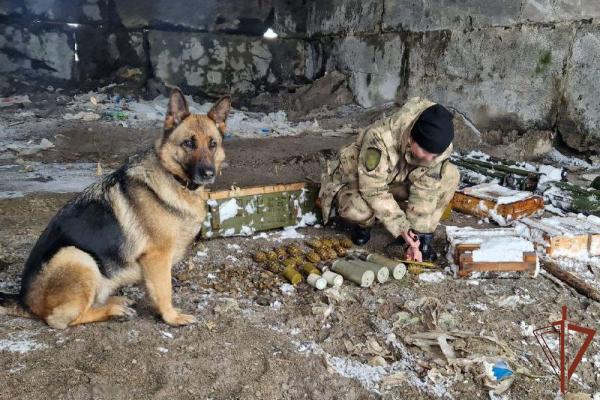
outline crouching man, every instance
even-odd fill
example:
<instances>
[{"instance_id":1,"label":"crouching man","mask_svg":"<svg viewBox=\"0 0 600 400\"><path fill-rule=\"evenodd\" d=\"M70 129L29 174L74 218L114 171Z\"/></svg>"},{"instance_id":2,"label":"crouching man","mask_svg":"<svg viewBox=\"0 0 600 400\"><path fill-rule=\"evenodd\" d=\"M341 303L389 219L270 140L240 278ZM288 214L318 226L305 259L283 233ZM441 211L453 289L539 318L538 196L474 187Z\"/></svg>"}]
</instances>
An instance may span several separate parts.
<instances>
[{"instance_id":1,"label":"crouching man","mask_svg":"<svg viewBox=\"0 0 600 400\"><path fill-rule=\"evenodd\" d=\"M422 98L413 98L392 116L374 123L359 134L355 142L342 148L337 156L321 160L323 169L319 197L325 223L335 214L345 222L350 224L352 240L357 245L366 244L370 238L370 229L376 220L380 221L396 240L396 243L406 246L405 255L406 259L434 261L436 255L431 245L434 232L458 185L460 176L457 168L449 162L454 134L452 114L442 106Z\"/></svg>"}]
</instances>

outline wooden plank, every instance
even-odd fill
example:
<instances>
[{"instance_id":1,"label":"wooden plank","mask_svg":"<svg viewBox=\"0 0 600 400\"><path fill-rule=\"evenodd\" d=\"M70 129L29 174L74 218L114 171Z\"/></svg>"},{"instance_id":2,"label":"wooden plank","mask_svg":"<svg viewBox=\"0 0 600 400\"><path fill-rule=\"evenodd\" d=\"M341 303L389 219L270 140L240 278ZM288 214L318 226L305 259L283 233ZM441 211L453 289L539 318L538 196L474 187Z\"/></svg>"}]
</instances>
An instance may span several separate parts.
<instances>
[{"instance_id":1,"label":"wooden plank","mask_svg":"<svg viewBox=\"0 0 600 400\"><path fill-rule=\"evenodd\" d=\"M546 260L542 263L542 267L551 274L575 289L578 292L593 300L600 302L600 292L587 283L582 279L573 274L562 269L558 263Z\"/></svg>"}]
</instances>

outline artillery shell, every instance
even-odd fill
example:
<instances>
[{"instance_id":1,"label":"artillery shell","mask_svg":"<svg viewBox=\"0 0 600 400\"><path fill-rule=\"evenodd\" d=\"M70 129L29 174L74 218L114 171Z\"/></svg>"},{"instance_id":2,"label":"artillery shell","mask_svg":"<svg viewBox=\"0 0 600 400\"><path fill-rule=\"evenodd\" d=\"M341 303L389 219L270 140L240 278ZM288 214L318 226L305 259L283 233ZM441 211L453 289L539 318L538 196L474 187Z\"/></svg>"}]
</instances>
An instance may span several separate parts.
<instances>
[{"instance_id":1,"label":"artillery shell","mask_svg":"<svg viewBox=\"0 0 600 400\"><path fill-rule=\"evenodd\" d=\"M343 257L347 256L347 249L339 244L336 244L333 248L333 249L337 254L338 257Z\"/></svg>"},{"instance_id":2,"label":"artillery shell","mask_svg":"<svg viewBox=\"0 0 600 400\"><path fill-rule=\"evenodd\" d=\"M334 272L328 270L328 271L323 271L322 276L330 286L334 287L338 287L342 286L344 280L342 276Z\"/></svg>"},{"instance_id":3,"label":"artillery shell","mask_svg":"<svg viewBox=\"0 0 600 400\"><path fill-rule=\"evenodd\" d=\"M320 276L315 274L309 274L307 278L307 282L310 286L314 287L319 290L323 290L327 285L327 281Z\"/></svg>"},{"instance_id":4,"label":"artillery shell","mask_svg":"<svg viewBox=\"0 0 600 400\"><path fill-rule=\"evenodd\" d=\"M306 244L310 247L316 250L322 247L322 243L321 240L317 239L311 239L306 241Z\"/></svg>"},{"instance_id":5,"label":"artillery shell","mask_svg":"<svg viewBox=\"0 0 600 400\"><path fill-rule=\"evenodd\" d=\"M278 260L278 256L276 252L274 251L270 251L266 253L266 255L267 259L271 261L276 261Z\"/></svg>"},{"instance_id":6,"label":"artillery shell","mask_svg":"<svg viewBox=\"0 0 600 400\"><path fill-rule=\"evenodd\" d=\"M321 274L314 264L310 263L306 263L302 264L302 271L306 274L308 275L313 274L319 275Z\"/></svg>"},{"instance_id":7,"label":"artillery shell","mask_svg":"<svg viewBox=\"0 0 600 400\"><path fill-rule=\"evenodd\" d=\"M373 282L375 278L373 271L367 270L355 264L349 262L343 259L339 259L333 263L332 267L333 271L337 272L345 278L363 287L370 287Z\"/></svg>"},{"instance_id":8,"label":"artillery shell","mask_svg":"<svg viewBox=\"0 0 600 400\"><path fill-rule=\"evenodd\" d=\"M367 255L366 260L387 267L390 273L394 279L399 280L403 278L406 275L407 269L406 265L403 263L386 257L378 254L371 253Z\"/></svg>"},{"instance_id":9,"label":"artillery shell","mask_svg":"<svg viewBox=\"0 0 600 400\"><path fill-rule=\"evenodd\" d=\"M364 270L368 270L372 271L375 275L375 277L379 283L385 283L389 278L389 271L387 267L367 261L357 259L353 259L348 261L358 266L364 269Z\"/></svg>"},{"instance_id":10,"label":"artillery shell","mask_svg":"<svg viewBox=\"0 0 600 400\"><path fill-rule=\"evenodd\" d=\"M295 285L302 281L302 277L300 273L299 273L292 267L286 267L283 271L282 273L285 278L293 285Z\"/></svg>"},{"instance_id":11,"label":"artillery shell","mask_svg":"<svg viewBox=\"0 0 600 400\"><path fill-rule=\"evenodd\" d=\"M353 247L353 243L350 239L346 238L344 238L340 240L340 245L347 249L349 249Z\"/></svg>"},{"instance_id":12,"label":"artillery shell","mask_svg":"<svg viewBox=\"0 0 600 400\"><path fill-rule=\"evenodd\" d=\"M267 261L267 254L261 251L258 251L254 253L253 258L255 262L260 263Z\"/></svg>"},{"instance_id":13,"label":"artillery shell","mask_svg":"<svg viewBox=\"0 0 600 400\"><path fill-rule=\"evenodd\" d=\"M296 268L298 265L297 260L296 260L293 258L287 258L281 263L287 268Z\"/></svg>"},{"instance_id":14,"label":"artillery shell","mask_svg":"<svg viewBox=\"0 0 600 400\"><path fill-rule=\"evenodd\" d=\"M279 260L282 261L289 255L284 247L280 247L273 250L277 253L277 255Z\"/></svg>"},{"instance_id":15,"label":"artillery shell","mask_svg":"<svg viewBox=\"0 0 600 400\"><path fill-rule=\"evenodd\" d=\"M305 254L305 258L309 261L313 263L317 263L321 261L321 257L315 252L313 251L311 251Z\"/></svg>"}]
</instances>

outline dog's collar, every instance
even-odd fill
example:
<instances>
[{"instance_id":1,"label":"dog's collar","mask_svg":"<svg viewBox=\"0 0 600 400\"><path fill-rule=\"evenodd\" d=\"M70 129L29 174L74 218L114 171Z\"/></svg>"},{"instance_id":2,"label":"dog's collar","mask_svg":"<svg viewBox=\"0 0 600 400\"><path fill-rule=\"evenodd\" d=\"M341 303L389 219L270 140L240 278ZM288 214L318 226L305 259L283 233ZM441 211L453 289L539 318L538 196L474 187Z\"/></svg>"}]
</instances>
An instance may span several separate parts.
<instances>
[{"instance_id":1,"label":"dog's collar","mask_svg":"<svg viewBox=\"0 0 600 400\"><path fill-rule=\"evenodd\" d=\"M172 175L178 183L179 183L186 189L191 191L195 191L201 185L193 183L192 181L188 181L184 180L180 177L174 174L172 174Z\"/></svg>"}]
</instances>

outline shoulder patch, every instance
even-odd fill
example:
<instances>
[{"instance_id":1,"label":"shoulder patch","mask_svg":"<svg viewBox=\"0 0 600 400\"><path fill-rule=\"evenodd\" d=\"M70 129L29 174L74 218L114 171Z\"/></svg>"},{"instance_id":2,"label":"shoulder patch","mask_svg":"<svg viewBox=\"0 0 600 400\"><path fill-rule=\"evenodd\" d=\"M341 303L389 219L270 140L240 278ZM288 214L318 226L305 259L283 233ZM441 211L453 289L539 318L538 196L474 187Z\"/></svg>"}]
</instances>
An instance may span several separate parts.
<instances>
[{"instance_id":1,"label":"shoulder patch","mask_svg":"<svg viewBox=\"0 0 600 400\"><path fill-rule=\"evenodd\" d=\"M381 152L379 149L375 148L369 147L366 152L364 161L367 171L371 171L375 169L379 164L381 156Z\"/></svg>"}]
</instances>

